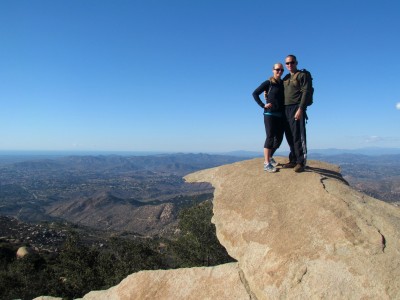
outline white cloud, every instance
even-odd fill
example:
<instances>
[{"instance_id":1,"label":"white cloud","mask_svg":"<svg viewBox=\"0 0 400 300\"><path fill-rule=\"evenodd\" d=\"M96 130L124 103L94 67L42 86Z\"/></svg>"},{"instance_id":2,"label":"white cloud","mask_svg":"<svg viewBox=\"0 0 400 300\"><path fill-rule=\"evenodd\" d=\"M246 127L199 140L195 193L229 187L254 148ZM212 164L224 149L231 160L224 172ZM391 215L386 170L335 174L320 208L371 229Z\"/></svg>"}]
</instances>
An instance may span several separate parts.
<instances>
[{"instance_id":1,"label":"white cloud","mask_svg":"<svg viewBox=\"0 0 400 300\"><path fill-rule=\"evenodd\" d=\"M399 110L400 110L400 103L399 101L396 105L396 109Z\"/></svg>"},{"instance_id":2,"label":"white cloud","mask_svg":"<svg viewBox=\"0 0 400 300\"><path fill-rule=\"evenodd\" d=\"M363 138L363 142L369 144L375 144L386 145L392 147L400 147L398 146L391 146L393 143L398 144L400 141L400 137L388 136L364 136Z\"/></svg>"},{"instance_id":3,"label":"white cloud","mask_svg":"<svg viewBox=\"0 0 400 300\"><path fill-rule=\"evenodd\" d=\"M368 143L375 143L385 140L382 137L378 136L371 136L367 137L365 141Z\"/></svg>"}]
</instances>

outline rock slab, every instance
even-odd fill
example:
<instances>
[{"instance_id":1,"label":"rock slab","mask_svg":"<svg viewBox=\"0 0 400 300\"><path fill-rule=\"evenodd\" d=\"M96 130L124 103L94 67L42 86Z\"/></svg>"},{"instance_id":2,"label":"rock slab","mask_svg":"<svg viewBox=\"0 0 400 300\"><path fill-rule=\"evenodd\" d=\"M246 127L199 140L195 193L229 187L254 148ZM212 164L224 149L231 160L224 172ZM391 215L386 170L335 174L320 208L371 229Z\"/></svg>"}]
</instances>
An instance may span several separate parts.
<instances>
[{"instance_id":1,"label":"rock slab","mask_svg":"<svg viewBox=\"0 0 400 300\"><path fill-rule=\"evenodd\" d=\"M166 299L170 300L185 299L191 299L195 300L206 299L210 300L221 299L250 299L241 281L238 267L236 263L230 263L214 267L208 267L188 268L172 270L143 271L130 275L118 285L106 291L93 291L85 295L83 299L88 300L123 300L140 299L145 300Z\"/></svg>"},{"instance_id":2,"label":"rock slab","mask_svg":"<svg viewBox=\"0 0 400 300\"><path fill-rule=\"evenodd\" d=\"M210 181L215 188L214 211L213 221L216 225L218 238L230 255L236 259L254 298L260 299L400 299L400 212L399 208L367 196L354 190L342 179L337 166L311 160L305 173L296 173L289 169L282 169L273 174L262 172L262 160L254 159L195 173L187 176L186 180L193 182Z\"/></svg>"}]
</instances>

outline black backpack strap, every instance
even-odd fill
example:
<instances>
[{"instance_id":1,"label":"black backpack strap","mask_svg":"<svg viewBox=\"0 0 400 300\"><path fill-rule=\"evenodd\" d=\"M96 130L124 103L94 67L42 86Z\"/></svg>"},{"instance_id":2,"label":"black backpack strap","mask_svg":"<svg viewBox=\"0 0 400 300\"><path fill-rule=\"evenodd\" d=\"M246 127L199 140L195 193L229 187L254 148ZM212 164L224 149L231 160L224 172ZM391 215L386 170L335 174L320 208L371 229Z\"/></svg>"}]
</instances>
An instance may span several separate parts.
<instances>
[{"instance_id":1,"label":"black backpack strap","mask_svg":"<svg viewBox=\"0 0 400 300\"><path fill-rule=\"evenodd\" d=\"M268 97L270 92L272 88L272 83L270 79L269 81L269 88L266 96L266 100L268 100Z\"/></svg>"},{"instance_id":2,"label":"black backpack strap","mask_svg":"<svg viewBox=\"0 0 400 300\"><path fill-rule=\"evenodd\" d=\"M268 80L269 86L268 91L265 91L264 94L264 98L267 102L268 99L268 96L271 90L272 85L270 80Z\"/></svg>"}]
</instances>

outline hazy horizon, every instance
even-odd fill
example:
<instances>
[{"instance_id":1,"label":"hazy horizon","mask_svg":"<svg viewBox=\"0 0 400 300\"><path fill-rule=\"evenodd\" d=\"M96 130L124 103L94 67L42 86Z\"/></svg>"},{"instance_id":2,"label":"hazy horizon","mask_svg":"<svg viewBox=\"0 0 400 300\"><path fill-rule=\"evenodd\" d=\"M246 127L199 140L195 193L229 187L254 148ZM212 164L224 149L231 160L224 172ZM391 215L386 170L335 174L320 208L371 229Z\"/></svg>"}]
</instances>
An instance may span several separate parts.
<instances>
[{"instance_id":1,"label":"hazy horizon","mask_svg":"<svg viewBox=\"0 0 400 300\"><path fill-rule=\"evenodd\" d=\"M221 154L226 155L233 154L244 155L247 153L250 155L258 154L262 156L263 154L262 149L258 150L242 150L220 151L125 151L117 150L113 151L107 150L0 150L0 155L53 155L57 156L70 155L135 155L139 156L144 155L187 154ZM367 153L376 154L400 154L400 148L378 147L365 147L363 148L346 149L338 148L312 149L308 149L308 153L315 154L321 152L321 154L328 153L356 153L363 154ZM288 151L279 149L276 154L277 156L288 154Z\"/></svg>"}]
</instances>

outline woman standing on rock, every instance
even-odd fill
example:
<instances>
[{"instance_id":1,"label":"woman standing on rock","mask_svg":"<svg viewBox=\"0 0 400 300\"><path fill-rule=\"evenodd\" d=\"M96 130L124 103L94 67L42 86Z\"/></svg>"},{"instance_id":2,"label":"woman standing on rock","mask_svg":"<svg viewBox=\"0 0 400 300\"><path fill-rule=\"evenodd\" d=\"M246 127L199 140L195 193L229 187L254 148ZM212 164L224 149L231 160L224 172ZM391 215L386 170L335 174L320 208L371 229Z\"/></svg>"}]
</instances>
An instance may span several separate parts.
<instances>
[{"instance_id":1,"label":"woman standing on rock","mask_svg":"<svg viewBox=\"0 0 400 300\"><path fill-rule=\"evenodd\" d=\"M283 84L281 78L284 70L282 63L277 63L273 65L272 73L273 71L273 76L261 84L252 94L258 105L264 109L264 122L266 134L266 139L264 145L264 170L268 172L276 172L276 168L277 164L273 157L273 155L280 145L283 139L284 131L284 99ZM267 99L265 105L261 100L259 95L266 91Z\"/></svg>"}]
</instances>

